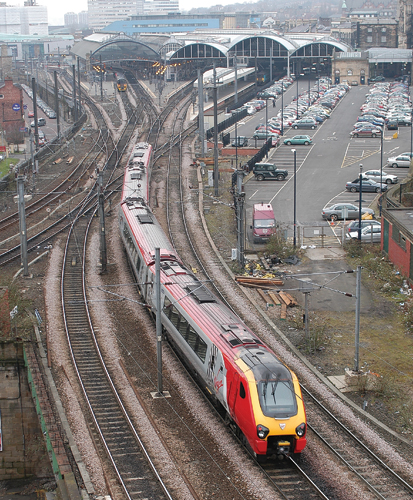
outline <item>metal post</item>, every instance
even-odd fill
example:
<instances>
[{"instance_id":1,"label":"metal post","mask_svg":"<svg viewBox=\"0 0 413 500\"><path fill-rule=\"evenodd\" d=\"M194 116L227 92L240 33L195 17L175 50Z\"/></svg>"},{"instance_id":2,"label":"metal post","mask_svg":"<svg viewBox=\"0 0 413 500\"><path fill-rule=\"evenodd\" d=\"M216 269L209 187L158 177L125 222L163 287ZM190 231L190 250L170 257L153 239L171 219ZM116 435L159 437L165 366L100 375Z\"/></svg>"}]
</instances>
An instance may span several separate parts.
<instances>
[{"instance_id":1,"label":"metal post","mask_svg":"<svg viewBox=\"0 0 413 500\"><path fill-rule=\"evenodd\" d=\"M28 268L27 243L27 236L25 214L24 186L24 175L18 175L17 180L18 197L19 211L20 239L21 253L21 263L23 267L23 275L28 277L29 273Z\"/></svg>"},{"instance_id":2,"label":"metal post","mask_svg":"<svg viewBox=\"0 0 413 500\"><path fill-rule=\"evenodd\" d=\"M72 90L73 101L74 121L75 122L77 122L78 118L77 114L77 110L76 91L76 76L75 65L72 65L73 79L73 92Z\"/></svg>"},{"instance_id":3,"label":"metal post","mask_svg":"<svg viewBox=\"0 0 413 500\"><path fill-rule=\"evenodd\" d=\"M102 57L100 54L100 66L99 64L100 70L100 85L101 97L101 101L103 101L103 68L102 61Z\"/></svg>"},{"instance_id":4,"label":"metal post","mask_svg":"<svg viewBox=\"0 0 413 500\"><path fill-rule=\"evenodd\" d=\"M54 74L54 82L55 102L55 108L57 123L57 134L59 140L60 138L60 122L59 101L58 89L57 78L57 72L55 69Z\"/></svg>"},{"instance_id":5,"label":"metal post","mask_svg":"<svg viewBox=\"0 0 413 500\"><path fill-rule=\"evenodd\" d=\"M294 156L294 199L293 218L294 218L293 225L293 245L295 249L296 247L296 197L296 149L294 149L290 150L293 152Z\"/></svg>"},{"instance_id":6,"label":"metal post","mask_svg":"<svg viewBox=\"0 0 413 500\"><path fill-rule=\"evenodd\" d=\"M411 123L410 134L410 154L412 154L413 150L413 122Z\"/></svg>"},{"instance_id":7,"label":"metal post","mask_svg":"<svg viewBox=\"0 0 413 500\"><path fill-rule=\"evenodd\" d=\"M308 296L310 292L304 292L305 300L305 339L308 340Z\"/></svg>"},{"instance_id":8,"label":"metal post","mask_svg":"<svg viewBox=\"0 0 413 500\"><path fill-rule=\"evenodd\" d=\"M257 56L255 56L255 89L257 92L258 82L258 75L257 60Z\"/></svg>"},{"instance_id":9,"label":"metal post","mask_svg":"<svg viewBox=\"0 0 413 500\"><path fill-rule=\"evenodd\" d=\"M106 249L105 226L104 203L103 178L103 171L98 172L98 192L99 210L100 232L100 240L101 270L102 274L107 272L107 253Z\"/></svg>"},{"instance_id":10,"label":"metal post","mask_svg":"<svg viewBox=\"0 0 413 500\"><path fill-rule=\"evenodd\" d=\"M237 104L238 102L238 87L237 68L237 58L235 55L234 60L234 73L235 71L234 78L234 89L235 93L234 98L234 103Z\"/></svg>"},{"instance_id":11,"label":"metal post","mask_svg":"<svg viewBox=\"0 0 413 500\"><path fill-rule=\"evenodd\" d=\"M81 111L81 96L80 77L80 59L78 56L77 61L77 70L78 88L78 116L80 119Z\"/></svg>"},{"instance_id":12,"label":"metal post","mask_svg":"<svg viewBox=\"0 0 413 500\"><path fill-rule=\"evenodd\" d=\"M296 119L298 119L298 100L299 90L298 79L298 75L296 75L297 83L297 87L296 91L297 95L296 94L297 99L296 106L297 104L296 109L297 107L296 112Z\"/></svg>"},{"instance_id":13,"label":"metal post","mask_svg":"<svg viewBox=\"0 0 413 500\"><path fill-rule=\"evenodd\" d=\"M283 90L284 88L282 83L281 94L281 136L283 136L283 125L284 117L283 108L284 110L283 101L283 94L284 94Z\"/></svg>"},{"instance_id":14,"label":"metal post","mask_svg":"<svg viewBox=\"0 0 413 500\"><path fill-rule=\"evenodd\" d=\"M204 121L204 112L203 89L203 74L199 68L198 71L198 115L199 139L201 143L201 154L203 158L205 154L204 140L205 142Z\"/></svg>"},{"instance_id":15,"label":"metal post","mask_svg":"<svg viewBox=\"0 0 413 500\"><path fill-rule=\"evenodd\" d=\"M237 126L237 121L235 121L235 146L236 164L236 171L238 168L238 143Z\"/></svg>"},{"instance_id":16,"label":"metal post","mask_svg":"<svg viewBox=\"0 0 413 500\"><path fill-rule=\"evenodd\" d=\"M384 126L382 132L381 130L380 139L381 139L380 144L380 193L379 210L379 214L381 218L382 208L382 203L383 191L382 187L383 177L382 179L383 171L383 140Z\"/></svg>"},{"instance_id":17,"label":"metal post","mask_svg":"<svg viewBox=\"0 0 413 500\"><path fill-rule=\"evenodd\" d=\"M310 76L311 76L309 73L308 84L308 107L310 107Z\"/></svg>"},{"instance_id":18,"label":"metal post","mask_svg":"<svg viewBox=\"0 0 413 500\"><path fill-rule=\"evenodd\" d=\"M360 164L359 184L359 219L358 238L359 242L361 242L362 220L362 210L361 212L362 206L362 174L363 166L364 165Z\"/></svg>"},{"instance_id":19,"label":"metal post","mask_svg":"<svg viewBox=\"0 0 413 500\"><path fill-rule=\"evenodd\" d=\"M30 152L32 167L33 188L34 189L35 189L35 185L36 181L35 182L36 176L36 167L34 155L33 146L33 142L32 137L31 130L30 128L29 134Z\"/></svg>"},{"instance_id":20,"label":"metal post","mask_svg":"<svg viewBox=\"0 0 413 500\"><path fill-rule=\"evenodd\" d=\"M219 195L218 185L219 177L218 154L218 128L217 105L217 97L216 74L216 67L214 62L213 94L214 106L214 173L214 177L213 181L214 187L214 194L217 198Z\"/></svg>"},{"instance_id":21,"label":"metal post","mask_svg":"<svg viewBox=\"0 0 413 500\"><path fill-rule=\"evenodd\" d=\"M272 84L273 76L273 46L271 42L270 55L270 81Z\"/></svg>"},{"instance_id":22,"label":"metal post","mask_svg":"<svg viewBox=\"0 0 413 500\"><path fill-rule=\"evenodd\" d=\"M359 350L360 328L360 310L361 288L361 271L362 267L357 265L356 284L356 305L355 316L356 314L355 323L355 360L354 371L357 372L359 371Z\"/></svg>"},{"instance_id":23,"label":"metal post","mask_svg":"<svg viewBox=\"0 0 413 500\"><path fill-rule=\"evenodd\" d=\"M268 147L268 98L265 99L266 103L266 130L266 144ZM268 148L267 146L266 153L266 158L268 158Z\"/></svg>"},{"instance_id":24,"label":"metal post","mask_svg":"<svg viewBox=\"0 0 413 500\"><path fill-rule=\"evenodd\" d=\"M155 283L156 305L156 326L157 348L157 364L158 396L163 395L162 362L162 333L161 310L161 294L160 271L160 248L155 248Z\"/></svg>"},{"instance_id":25,"label":"metal post","mask_svg":"<svg viewBox=\"0 0 413 500\"><path fill-rule=\"evenodd\" d=\"M39 147L38 123L37 104L36 80L37 79L33 78L32 77L32 83L33 103L34 120L35 124L35 150L38 151Z\"/></svg>"},{"instance_id":26,"label":"metal post","mask_svg":"<svg viewBox=\"0 0 413 500\"><path fill-rule=\"evenodd\" d=\"M245 239L244 226L244 202L245 194L242 190L242 182L244 174L243 170L237 170L237 186L236 190L237 204L237 220L238 232L237 251L238 263L241 268L245 267L244 266L244 243Z\"/></svg>"}]
</instances>

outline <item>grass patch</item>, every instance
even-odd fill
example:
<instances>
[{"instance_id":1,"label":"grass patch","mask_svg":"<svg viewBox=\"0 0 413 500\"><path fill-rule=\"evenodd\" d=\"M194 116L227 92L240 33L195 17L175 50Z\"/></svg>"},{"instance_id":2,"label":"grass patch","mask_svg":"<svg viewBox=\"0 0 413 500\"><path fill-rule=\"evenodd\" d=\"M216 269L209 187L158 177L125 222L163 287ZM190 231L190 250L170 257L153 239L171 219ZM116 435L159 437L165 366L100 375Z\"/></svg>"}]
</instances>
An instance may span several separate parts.
<instances>
[{"instance_id":1,"label":"grass patch","mask_svg":"<svg viewBox=\"0 0 413 500\"><path fill-rule=\"evenodd\" d=\"M20 161L15 158L7 158L1 161L0 162L0 177L2 177L10 172L10 165L15 165Z\"/></svg>"}]
</instances>

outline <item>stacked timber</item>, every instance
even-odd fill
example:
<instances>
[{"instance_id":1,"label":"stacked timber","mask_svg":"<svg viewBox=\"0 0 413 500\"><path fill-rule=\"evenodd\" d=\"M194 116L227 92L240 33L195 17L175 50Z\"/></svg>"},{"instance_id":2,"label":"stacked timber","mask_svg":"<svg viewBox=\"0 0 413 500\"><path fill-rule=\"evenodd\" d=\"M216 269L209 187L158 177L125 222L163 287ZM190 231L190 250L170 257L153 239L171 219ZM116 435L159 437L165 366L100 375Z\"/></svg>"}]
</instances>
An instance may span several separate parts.
<instances>
[{"instance_id":1,"label":"stacked timber","mask_svg":"<svg viewBox=\"0 0 413 500\"><path fill-rule=\"evenodd\" d=\"M275 278L265 278L249 276L236 276L235 279L240 285L247 287L261 289L276 288L284 285L284 282L282 280Z\"/></svg>"}]
</instances>

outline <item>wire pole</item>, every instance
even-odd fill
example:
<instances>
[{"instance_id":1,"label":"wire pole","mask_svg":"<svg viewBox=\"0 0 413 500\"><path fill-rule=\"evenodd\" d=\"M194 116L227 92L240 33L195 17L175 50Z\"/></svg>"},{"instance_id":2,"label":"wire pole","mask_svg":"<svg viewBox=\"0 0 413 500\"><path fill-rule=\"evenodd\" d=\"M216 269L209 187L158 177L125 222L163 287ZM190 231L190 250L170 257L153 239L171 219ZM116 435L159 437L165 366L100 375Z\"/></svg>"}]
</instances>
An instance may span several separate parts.
<instances>
[{"instance_id":1,"label":"wire pole","mask_svg":"<svg viewBox=\"0 0 413 500\"><path fill-rule=\"evenodd\" d=\"M100 229L100 247L101 273L107 273L107 253L106 249L105 226L104 201L103 178L103 171L98 172L98 202Z\"/></svg>"},{"instance_id":2,"label":"wire pole","mask_svg":"<svg viewBox=\"0 0 413 500\"><path fill-rule=\"evenodd\" d=\"M296 247L296 228L297 224L296 221L296 149L292 149L291 151L293 152L294 156L294 198L293 217L294 221L293 222L293 245L295 249Z\"/></svg>"},{"instance_id":3,"label":"wire pole","mask_svg":"<svg viewBox=\"0 0 413 500\"><path fill-rule=\"evenodd\" d=\"M205 146L204 141L205 143L204 120L204 112L203 89L203 74L200 68L196 71L198 72L198 117L199 139L201 143L201 156L204 157L205 155Z\"/></svg>"},{"instance_id":4,"label":"wire pole","mask_svg":"<svg viewBox=\"0 0 413 500\"><path fill-rule=\"evenodd\" d=\"M160 248L155 248L155 282L156 304L156 325L157 347L157 363L158 397L163 395L163 389L162 366L162 334L161 311L161 294L160 271Z\"/></svg>"},{"instance_id":5,"label":"wire pole","mask_svg":"<svg viewBox=\"0 0 413 500\"><path fill-rule=\"evenodd\" d=\"M216 66L214 62L213 75L213 89L214 111L214 173L213 179L214 189L214 194L217 198L219 195L219 177L218 154L218 128L217 105L217 96L216 73Z\"/></svg>"},{"instance_id":6,"label":"wire pole","mask_svg":"<svg viewBox=\"0 0 413 500\"><path fill-rule=\"evenodd\" d=\"M57 131L58 141L60 138L60 121L59 102L58 89L57 76L57 72L55 69L54 74L54 82L55 102L55 108L57 123Z\"/></svg>"},{"instance_id":7,"label":"wire pole","mask_svg":"<svg viewBox=\"0 0 413 500\"><path fill-rule=\"evenodd\" d=\"M36 80L37 79L33 78L32 77L32 83L33 103L34 120L35 126L34 128L35 132L35 137L34 135L35 141L35 149L37 153L39 146L38 123L37 104Z\"/></svg>"},{"instance_id":8,"label":"wire pole","mask_svg":"<svg viewBox=\"0 0 413 500\"><path fill-rule=\"evenodd\" d=\"M29 273L28 268L27 243L27 235L25 213L24 187L24 175L18 175L17 180L18 199L19 211L20 238L21 254L21 263L23 267L23 275L28 277Z\"/></svg>"},{"instance_id":9,"label":"wire pole","mask_svg":"<svg viewBox=\"0 0 413 500\"><path fill-rule=\"evenodd\" d=\"M356 308L355 312L356 316L355 321L355 360L354 371L357 372L359 371L359 350L360 328L360 302L361 296L360 298L361 292L361 271L362 267L357 265L356 284Z\"/></svg>"},{"instance_id":10,"label":"wire pole","mask_svg":"<svg viewBox=\"0 0 413 500\"><path fill-rule=\"evenodd\" d=\"M362 174L363 166L364 165L360 164L359 184L359 219L358 238L359 242L361 242L362 221Z\"/></svg>"},{"instance_id":11,"label":"wire pole","mask_svg":"<svg viewBox=\"0 0 413 500\"><path fill-rule=\"evenodd\" d=\"M81 113L81 96L80 77L80 59L78 56L77 61L77 71L78 89L78 116L80 119Z\"/></svg>"},{"instance_id":12,"label":"wire pole","mask_svg":"<svg viewBox=\"0 0 413 500\"><path fill-rule=\"evenodd\" d=\"M237 254L239 267L244 268L244 252L245 254L244 245L245 240L244 221L244 206L245 192L242 191L242 184L244 173L243 171L237 169L237 189L236 193L237 205L236 203L237 211L238 237Z\"/></svg>"},{"instance_id":13,"label":"wire pole","mask_svg":"<svg viewBox=\"0 0 413 500\"><path fill-rule=\"evenodd\" d=\"M77 122L78 118L77 114L76 85L76 74L75 65L72 65L73 81L73 89L72 93L73 101L74 121L75 122Z\"/></svg>"}]
</instances>

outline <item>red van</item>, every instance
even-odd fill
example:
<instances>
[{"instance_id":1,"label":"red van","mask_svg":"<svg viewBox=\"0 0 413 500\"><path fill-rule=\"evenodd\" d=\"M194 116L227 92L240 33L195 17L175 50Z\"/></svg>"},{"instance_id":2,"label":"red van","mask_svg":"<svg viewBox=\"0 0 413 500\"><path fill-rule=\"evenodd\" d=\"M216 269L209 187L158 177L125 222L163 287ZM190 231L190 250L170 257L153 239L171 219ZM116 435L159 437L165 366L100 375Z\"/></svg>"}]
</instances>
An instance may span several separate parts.
<instances>
[{"instance_id":1,"label":"red van","mask_svg":"<svg viewBox=\"0 0 413 500\"><path fill-rule=\"evenodd\" d=\"M254 204L253 209L253 225L252 223L253 241L255 243L263 243L267 242L272 235L276 233L276 223L273 209L271 204Z\"/></svg>"}]
</instances>

